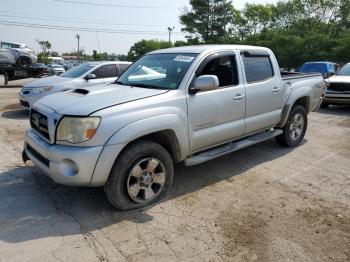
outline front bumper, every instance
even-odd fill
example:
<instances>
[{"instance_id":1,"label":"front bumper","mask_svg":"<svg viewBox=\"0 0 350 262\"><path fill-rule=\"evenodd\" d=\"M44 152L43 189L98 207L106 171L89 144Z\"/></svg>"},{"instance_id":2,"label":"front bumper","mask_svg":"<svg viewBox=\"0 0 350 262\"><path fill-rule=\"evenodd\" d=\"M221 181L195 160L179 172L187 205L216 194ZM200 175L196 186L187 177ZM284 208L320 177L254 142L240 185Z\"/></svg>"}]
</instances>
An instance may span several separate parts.
<instances>
[{"instance_id":1,"label":"front bumper","mask_svg":"<svg viewBox=\"0 0 350 262\"><path fill-rule=\"evenodd\" d=\"M53 71L53 73L52 71L53 75L57 75L58 76L64 73L66 71Z\"/></svg>"},{"instance_id":2,"label":"front bumper","mask_svg":"<svg viewBox=\"0 0 350 262\"><path fill-rule=\"evenodd\" d=\"M339 93L327 93L324 99L323 98L323 102L331 104L336 104L349 105L350 103L350 92L349 94Z\"/></svg>"},{"instance_id":3,"label":"front bumper","mask_svg":"<svg viewBox=\"0 0 350 262\"><path fill-rule=\"evenodd\" d=\"M36 101L43 97L47 95L45 92L37 94L23 94L22 90L21 92L20 90L19 96L19 100L22 106L27 108L31 108Z\"/></svg>"},{"instance_id":4,"label":"front bumper","mask_svg":"<svg viewBox=\"0 0 350 262\"><path fill-rule=\"evenodd\" d=\"M27 158L34 162L42 171L58 184L77 186L90 186L96 164L104 146L86 147L78 147L59 145L53 145L48 143L38 135L31 129L29 129L26 134L26 140L24 146L24 152L25 158Z\"/></svg>"}]
</instances>

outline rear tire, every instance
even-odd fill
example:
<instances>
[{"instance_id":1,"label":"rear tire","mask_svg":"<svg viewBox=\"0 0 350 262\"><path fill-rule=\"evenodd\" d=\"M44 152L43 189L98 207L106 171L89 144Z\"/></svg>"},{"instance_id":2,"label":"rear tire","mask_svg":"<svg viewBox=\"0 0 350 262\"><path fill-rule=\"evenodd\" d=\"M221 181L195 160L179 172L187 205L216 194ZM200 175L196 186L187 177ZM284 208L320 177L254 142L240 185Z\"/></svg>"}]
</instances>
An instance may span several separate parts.
<instances>
[{"instance_id":1,"label":"rear tire","mask_svg":"<svg viewBox=\"0 0 350 262\"><path fill-rule=\"evenodd\" d=\"M110 203L119 210L130 210L146 206L155 203L165 196L173 181L173 164L172 159L167 150L157 143L150 141L139 141L128 146L118 158L115 162L107 182L104 188L106 196Z\"/></svg>"},{"instance_id":2,"label":"rear tire","mask_svg":"<svg viewBox=\"0 0 350 262\"><path fill-rule=\"evenodd\" d=\"M294 147L298 145L303 139L306 132L308 122L307 118L307 114L306 109L302 106L298 105L293 107L289 115L287 122L283 128L283 134L280 135L276 137L276 141L280 144L287 147Z\"/></svg>"},{"instance_id":3,"label":"rear tire","mask_svg":"<svg viewBox=\"0 0 350 262\"><path fill-rule=\"evenodd\" d=\"M22 66L30 66L32 63L33 62L29 59L31 58L25 57L20 57L17 61L17 65Z\"/></svg>"}]
</instances>

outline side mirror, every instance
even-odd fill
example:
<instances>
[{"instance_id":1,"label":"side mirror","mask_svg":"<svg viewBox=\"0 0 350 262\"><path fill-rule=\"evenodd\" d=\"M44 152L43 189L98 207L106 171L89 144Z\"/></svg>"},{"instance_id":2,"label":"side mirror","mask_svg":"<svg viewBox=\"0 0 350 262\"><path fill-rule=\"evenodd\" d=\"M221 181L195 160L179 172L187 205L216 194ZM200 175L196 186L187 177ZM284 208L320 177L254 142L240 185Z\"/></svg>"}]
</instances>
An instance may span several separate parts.
<instances>
[{"instance_id":1,"label":"side mirror","mask_svg":"<svg viewBox=\"0 0 350 262\"><path fill-rule=\"evenodd\" d=\"M216 75L202 75L195 79L194 84L190 87L189 92L190 94L194 94L198 92L205 91L209 91L217 89L219 86L219 81Z\"/></svg>"},{"instance_id":2,"label":"side mirror","mask_svg":"<svg viewBox=\"0 0 350 262\"><path fill-rule=\"evenodd\" d=\"M88 74L85 78L86 80L95 79L96 77L96 75L94 74Z\"/></svg>"}]
</instances>

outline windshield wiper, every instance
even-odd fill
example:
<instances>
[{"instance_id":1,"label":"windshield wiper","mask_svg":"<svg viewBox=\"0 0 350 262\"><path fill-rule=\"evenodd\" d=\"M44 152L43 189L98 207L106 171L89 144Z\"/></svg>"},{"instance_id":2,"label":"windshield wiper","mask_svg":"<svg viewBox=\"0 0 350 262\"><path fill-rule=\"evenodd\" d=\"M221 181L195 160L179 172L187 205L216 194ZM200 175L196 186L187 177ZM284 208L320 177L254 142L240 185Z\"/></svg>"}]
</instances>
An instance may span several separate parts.
<instances>
[{"instance_id":1,"label":"windshield wiper","mask_svg":"<svg viewBox=\"0 0 350 262\"><path fill-rule=\"evenodd\" d=\"M147 84L137 83L129 83L128 85L136 87L146 88L153 89L165 89L159 86Z\"/></svg>"}]
</instances>

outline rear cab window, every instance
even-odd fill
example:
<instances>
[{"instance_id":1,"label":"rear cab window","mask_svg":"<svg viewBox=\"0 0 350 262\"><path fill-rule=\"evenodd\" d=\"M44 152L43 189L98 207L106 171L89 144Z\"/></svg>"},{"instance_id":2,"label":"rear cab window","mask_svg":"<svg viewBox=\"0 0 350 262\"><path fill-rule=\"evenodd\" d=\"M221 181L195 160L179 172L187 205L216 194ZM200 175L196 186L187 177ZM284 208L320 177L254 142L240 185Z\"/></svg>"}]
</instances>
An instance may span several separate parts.
<instances>
[{"instance_id":1,"label":"rear cab window","mask_svg":"<svg viewBox=\"0 0 350 262\"><path fill-rule=\"evenodd\" d=\"M252 83L265 81L273 77L274 73L272 63L269 55L267 53L266 55L260 54L246 54L244 53L242 57L245 71L246 79L248 84Z\"/></svg>"}]
</instances>

